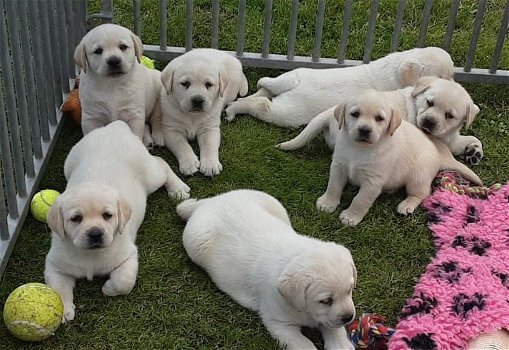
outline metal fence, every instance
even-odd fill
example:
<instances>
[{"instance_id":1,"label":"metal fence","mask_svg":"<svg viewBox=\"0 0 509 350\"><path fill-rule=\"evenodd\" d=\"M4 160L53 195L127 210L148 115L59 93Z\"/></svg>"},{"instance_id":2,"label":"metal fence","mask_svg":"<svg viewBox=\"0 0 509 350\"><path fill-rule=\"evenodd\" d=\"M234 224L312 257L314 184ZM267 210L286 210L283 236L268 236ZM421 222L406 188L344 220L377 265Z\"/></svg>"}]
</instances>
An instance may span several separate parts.
<instances>
[{"instance_id":1,"label":"metal fence","mask_svg":"<svg viewBox=\"0 0 509 350\"><path fill-rule=\"evenodd\" d=\"M0 274L2 273L28 210L31 197L37 188L58 133L61 117L59 108L70 89L76 74L73 56L73 49L86 31L86 1L50 0L41 1L27 0L0 0L0 162L1 166L0 177Z\"/></svg>"},{"instance_id":2,"label":"metal fence","mask_svg":"<svg viewBox=\"0 0 509 350\"><path fill-rule=\"evenodd\" d=\"M101 0L101 12L87 16L87 0L0 0L0 131L0 275L4 268L29 207L29 200L37 188L58 132L61 114L59 108L75 79L75 67L73 61L73 49L86 31L87 21L98 19L103 22L111 22L113 18L113 0ZM338 54L336 58L320 57L326 0L319 0L316 15L313 51L310 57L295 55L297 26L300 2L296 0L291 1L290 21L286 55L270 53L273 0L266 0L263 16L263 38L261 52L248 52L244 51L246 28L246 0L238 0L237 48L229 52L239 58L245 66L290 69L300 67L320 68L353 66L369 62L371 58L379 1L371 0L368 29L362 60L348 60L346 50L353 5L353 0L344 0L342 28L338 38ZM469 47L464 67L456 68L455 80L509 84L509 70L497 70L507 34L509 17L509 0L500 16L500 28L489 69L473 68L473 62L488 1L479 0ZM193 48L193 0L185 0L185 47L173 47L168 45L168 0L159 0L160 40L158 45L144 45L145 54L154 58L167 61ZM400 36L404 20L405 0L398 0L390 51L397 51ZM211 0L211 47L218 49L220 0ZM460 1L452 0L443 46L447 51L450 47ZM432 7L432 0L425 0L417 46L424 46ZM133 0L134 33L141 34L141 0Z\"/></svg>"}]
</instances>

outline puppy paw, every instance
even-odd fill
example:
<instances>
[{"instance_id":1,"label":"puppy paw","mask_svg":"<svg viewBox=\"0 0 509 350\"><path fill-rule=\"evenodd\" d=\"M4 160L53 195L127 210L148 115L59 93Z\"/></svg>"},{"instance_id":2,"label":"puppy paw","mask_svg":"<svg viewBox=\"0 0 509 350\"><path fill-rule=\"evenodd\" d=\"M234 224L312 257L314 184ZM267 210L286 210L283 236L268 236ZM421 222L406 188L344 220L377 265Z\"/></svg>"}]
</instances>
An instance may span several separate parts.
<instances>
[{"instance_id":1,"label":"puppy paw","mask_svg":"<svg viewBox=\"0 0 509 350\"><path fill-rule=\"evenodd\" d=\"M152 142L155 146L164 147L165 145L164 137L162 131L158 130L154 130L156 131L153 131L151 136L152 138Z\"/></svg>"},{"instance_id":2,"label":"puppy paw","mask_svg":"<svg viewBox=\"0 0 509 350\"><path fill-rule=\"evenodd\" d=\"M334 212L339 204L341 203L338 199L332 198L330 197L325 194L318 198L316 202L316 206L319 211L324 211L330 213Z\"/></svg>"},{"instance_id":3,"label":"puppy paw","mask_svg":"<svg viewBox=\"0 0 509 350\"><path fill-rule=\"evenodd\" d=\"M190 176L199 171L200 167L200 161L196 157L193 159L184 160L181 162L179 162L179 170L183 175Z\"/></svg>"},{"instance_id":4,"label":"puppy paw","mask_svg":"<svg viewBox=\"0 0 509 350\"><path fill-rule=\"evenodd\" d=\"M406 200L402 200L404 201L400 202L397 208L397 211L399 214L406 215L412 214L416 208L416 205L413 203L408 203L410 202Z\"/></svg>"},{"instance_id":5,"label":"puppy paw","mask_svg":"<svg viewBox=\"0 0 509 350\"><path fill-rule=\"evenodd\" d=\"M206 176L212 177L218 175L222 170L222 164L217 160L202 160L200 164L200 172L202 173Z\"/></svg>"},{"instance_id":6,"label":"puppy paw","mask_svg":"<svg viewBox=\"0 0 509 350\"><path fill-rule=\"evenodd\" d=\"M233 121L235 119L236 115L235 106L234 107L234 102L228 104L225 110L226 116L225 120L226 119L229 122Z\"/></svg>"},{"instance_id":7,"label":"puppy paw","mask_svg":"<svg viewBox=\"0 0 509 350\"><path fill-rule=\"evenodd\" d=\"M472 165L478 165L483 157L483 153L482 144L479 142L474 142L469 144L465 147L465 149L463 154L461 157L467 164Z\"/></svg>"},{"instance_id":8,"label":"puppy paw","mask_svg":"<svg viewBox=\"0 0 509 350\"><path fill-rule=\"evenodd\" d=\"M116 283L113 279L109 278L104 284L102 288L103 295L112 296L124 295L128 294L132 290L134 286L134 281L133 283L129 282L131 281L125 280L120 283Z\"/></svg>"},{"instance_id":9,"label":"puppy paw","mask_svg":"<svg viewBox=\"0 0 509 350\"><path fill-rule=\"evenodd\" d=\"M72 303L64 303L64 311L62 319L62 323L65 323L74 320L75 316L75 305Z\"/></svg>"},{"instance_id":10,"label":"puppy paw","mask_svg":"<svg viewBox=\"0 0 509 350\"><path fill-rule=\"evenodd\" d=\"M342 224L353 227L360 223L363 218L363 215L359 215L358 213L354 213L351 209L346 209L341 212L339 217Z\"/></svg>"},{"instance_id":11,"label":"puppy paw","mask_svg":"<svg viewBox=\"0 0 509 350\"><path fill-rule=\"evenodd\" d=\"M171 190L167 191L170 198L175 198L173 199L181 200L188 199L190 196L190 187L188 186L184 183L180 184L182 185L176 186L172 186Z\"/></svg>"}]
</instances>

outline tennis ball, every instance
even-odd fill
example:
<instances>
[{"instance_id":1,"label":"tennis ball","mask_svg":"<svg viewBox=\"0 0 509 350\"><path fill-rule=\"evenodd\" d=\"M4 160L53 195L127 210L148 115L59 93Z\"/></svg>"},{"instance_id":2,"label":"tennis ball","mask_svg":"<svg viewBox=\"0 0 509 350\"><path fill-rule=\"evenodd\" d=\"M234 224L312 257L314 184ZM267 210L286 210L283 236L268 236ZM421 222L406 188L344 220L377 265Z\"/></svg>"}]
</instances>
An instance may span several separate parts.
<instances>
[{"instance_id":1,"label":"tennis ball","mask_svg":"<svg viewBox=\"0 0 509 350\"><path fill-rule=\"evenodd\" d=\"M39 192L34 195L31 202L31 210L33 217L39 221L46 223L46 218L49 211L51 207L56 200L60 193L54 190L47 189Z\"/></svg>"},{"instance_id":2,"label":"tennis ball","mask_svg":"<svg viewBox=\"0 0 509 350\"><path fill-rule=\"evenodd\" d=\"M151 69L155 69L154 60L153 60L146 56L142 56L141 59L141 64L142 64L147 67Z\"/></svg>"},{"instance_id":3,"label":"tennis ball","mask_svg":"<svg viewBox=\"0 0 509 350\"><path fill-rule=\"evenodd\" d=\"M10 294L5 303L3 313L4 322L11 333L19 339L27 341L41 341L52 335L57 329L61 323L63 315L63 304L59 294L54 290L46 285L41 283L28 283L18 287Z\"/></svg>"}]
</instances>

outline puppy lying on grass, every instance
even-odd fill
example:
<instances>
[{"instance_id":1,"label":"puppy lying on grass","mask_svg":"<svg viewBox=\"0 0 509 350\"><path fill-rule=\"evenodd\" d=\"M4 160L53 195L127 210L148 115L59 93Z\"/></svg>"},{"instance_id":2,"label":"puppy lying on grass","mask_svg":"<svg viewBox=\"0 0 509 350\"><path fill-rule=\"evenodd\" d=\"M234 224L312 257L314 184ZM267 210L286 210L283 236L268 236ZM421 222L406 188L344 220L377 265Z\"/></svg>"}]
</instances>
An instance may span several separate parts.
<instances>
[{"instance_id":1,"label":"puppy lying on grass","mask_svg":"<svg viewBox=\"0 0 509 350\"><path fill-rule=\"evenodd\" d=\"M83 137L71 150L65 162L64 171L68 182L65 190L52 206L47 218L48 224L52 232L51 247L47 255L44 274L46 283L60 293L64 306L63 322L74 320L75 306L73 302L73 291L76 279L83 278L91 280L96 276L109 276L102 289L105 295L112 296L128 294L135 285L138 269L138 251L135 242L137 232L144 219L147 196L164 185L170 196L182 199L189 198L189 187L175 175L168 164L160 158L149 154L139 138L132 133L128 125L122 121L114 121L106 126L92 131Z\"/></svg>"},{"instance_id":2,"label":"puppy lying on grass","mask_svg":"<svg viewBox=\"0 0 509 350\"><path fill-rule=\"evenodd\" d=\"M344 325L354 319L355 309L352 299L352 293L356 280L356 270L351 254L344 246L331 242L325 242L298 234L293 230L286 209L274 198L263 192L248 190L237 190L202 200L188 199L177 206L177 213L187 222L183 235L183 244L191 260L206 270L218 288L229 295L242 306L258 312L264 324L273 337L289 350L316 349L313 343L301 333L301 326L315 327L320 329L324 339L326 349L355 349L348 339Z\"/></svg>"},{"instance_id":3,"label":"puppy lying on grass","mask_svg":"<svg viewBox=\"0 0 509 350\"><path fill-rule=\"evenodd\" d=\"M459 171L463 177L477 185L483 184L478 176L463 164L455 160L446 145L432 136L428 137L413 125L403 119L407 109L406 100L401 98L398 91L383 92L372 90L367 90L345 104L338 105L333 112L339 128L336 138L327 191L315 202L319 211L333 212L340 203L342 192L347 182L360 187L350 206L340 214L340 220L345 225L356 226L364 217L378 196L383 192L393 192L404 187L408 196L398 206L397 211L404 215L412 213L422 200L430 194L432 181L440 169L450 169Z\"/></svg>"},{"instance_id":4,"label":"puppy lying on grass","mask_svg":"<svg viewBox=\"0 0 509 350\"><path fill-rule=\"evenodd\" d=\"M462 158L469 164L478 164L483 156L482 144L476 137L460 135L460 131L463 125L468 128L472 123L479 110L478 106L474 104L468 92L459 84L455 82L434 77L422 77L417 82L415 86L397 90L391 94L386 94L385 98L390 98L404 106L403 118L416 126L425 133L435 137L447 145L453 154ZM302 131L298 136L291 140L277 145L284 150L295 150L307 144L319 133L323 132L327 143L331 149L334 149L336 135L339 131L337 120L334 116L334 106L316 116ZM338 104L344 104L349 98L342 95Z\"/></svg>"},{"instance_id":5,"label":"puppy lying on grass","mask_svg":"<svg viewBox=\"0 0 509 350\"><path fill-rule=\"evenodd\" d=\"M227 120L232 121L237 114L249 114L263 121L286 127L297 127L307 124L319 113L337 104L337 95L352 96L352 90L371 88L384 91L399 89L408 86L413 86L420 76L434 76L446 79L453 79L453 63L448 53L439 47L426 47L393 53L367 64L344 68L319 69L301 68L287 72L275 78L263 77L258 82L258 91L253 95L239 99L231 104L226 108Z\"/></svg>"}]
</instances>

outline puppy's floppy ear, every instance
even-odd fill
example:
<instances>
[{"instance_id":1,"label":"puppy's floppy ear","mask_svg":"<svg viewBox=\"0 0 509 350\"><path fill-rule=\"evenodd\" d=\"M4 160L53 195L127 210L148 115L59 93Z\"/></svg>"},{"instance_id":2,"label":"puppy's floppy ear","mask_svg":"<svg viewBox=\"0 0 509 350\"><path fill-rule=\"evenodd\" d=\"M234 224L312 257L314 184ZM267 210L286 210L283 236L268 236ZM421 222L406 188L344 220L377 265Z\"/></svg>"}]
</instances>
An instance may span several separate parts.
<instances>
[{"instance_id":1,"label":"puppy's floppy ear","mask_svg":"<svg viewBox=\"0 0 509 350\"><path fill-rule=\"evenodd\" d=\"M135 54L139 63L141 63L141 59L143 52L143 44L141 40L138 36L131 32L131 37L133 41L134 46Z\"/></svg>"},{"instance_id":2,"label":"puppy's floppy ear","mask_svg":"<svg viewBox=\"0 0 509 350\"><path fill-rule=\"evenodd\" d=\"M466 114L465 119L465 124L466 128L469 128L473 122L476 116L479 112L480 110L478 106L472 102L469 102L467 106Z\"/></svg>"},{"instance_id":3,"label":"puppy's floppy ear","mask_svg":"<svg viewBox=\"0 0 509 350\"><path fill-rule=\"evenodd\" d=\"M61 200L62 199L58 198L53 204L50 209L47 215L47 223L51 230L56 233L63 238L65 235L64 223L63 218L61 211Z\"/></svg>"},{"instance_id":4,"label":"puppy's floppy ear","mask_svg":"<svg viewBox=\"0 0 509 350\"><path fill-rule=\"evenodd\" d=\"M334 109L334 116L336 120L337 120L339 125L339 129L341 129L344 125L345 114L345 110L346 106L342 104L338 104Z\"/></svg>"},{"instance_id":5,"label":"puppy's floppy ear","mask_svg":"<svg viewBox=\"0 0 509 350\"><path fill-rule=\"evenodd\" d=\"M226 74L223 72L219 72L219 80L218 78L219 84L219 93L222 98L225 90L228 83L228 81L226 78L227 74Z\"/></svg>"},{"instance_id":6,"label":"puppy's floppy ear","mask_svg":"<svg viewBox=\"0 0 509 350\"><path fill-rule=\"evenodd\" d=\"M402 114L399 108L391 108L391 119L389 123L388 130L388 131L391 137L392 136L397 128L401 125L402 121Z\"/></svg>"},{"instance_id":7,"label":"puppy's floppy ear","mask_svg":"<svg viewBox=\"0 0 509 350\"><path fill-rule=\"evenodd\" d=\"M309 277L303 267L295 261L292 261L285 269L279 277L277 288L279 293L298 311L306 311L306 293L311 283Z\"/></svg>"},{"instance_id":8,"label":"puppy's floppy ear","mask_svg":"<svg viewBox=\"0 0 509 350\"><path fill-rule=\"evenodd\" d=\"M426 76L418 79L413 90L411 94L412 97L415 97L420 94L423 93L430 88L434 81L436 81L438 78L431 76Z\"/></svg>"},{"instance_id":9,"label":"puppy's floppy ear","mask_svg":"<svg viewBox=\"0 0 509 350\"><path fill-rule=\"evenodd\" d=\"M168 65L164 68L164 69L161 74L161 81L166 91L167 95L169 95L172 91L174 69Z\"/></svg>"},{"instance_id":10,"label":"puppy's floppy ear","mask_svg":"<svg viewBox=\"0 0 509 350\"><path fill-rule=\"evenodd\" d=\"M407 59L400 65L398 69L398 73L401 84L405 87L414 85L418 79L422 74L424 67L421 62L415 59Z\"/></svg>"},{"instance_id":11,"label":"puppy's floppy ear","mask_svg":"<svg viewBox=\"0 0 509 350\"><path fill-rule=\"evenodd\" d=\"M120 198L117 202L118 211L117 209L118 217L118 229L120 233L121 234L122 234L125 228L125 227L131 216L131 208L129 204L124 198Z\"/></svg>"},{"instance_id":12,"label":"puppy's floppy ear","mask_svg":"<svg viewBox=\"0 0 509 350\"><path fill-rule=\"evenodd\" d=\"M88 64L87 57L84 42L82 39L75 49L74 56L74 60L76 65L78 65L82 69L85 74L88 68Z\"/></svg>"}]
</instances>

